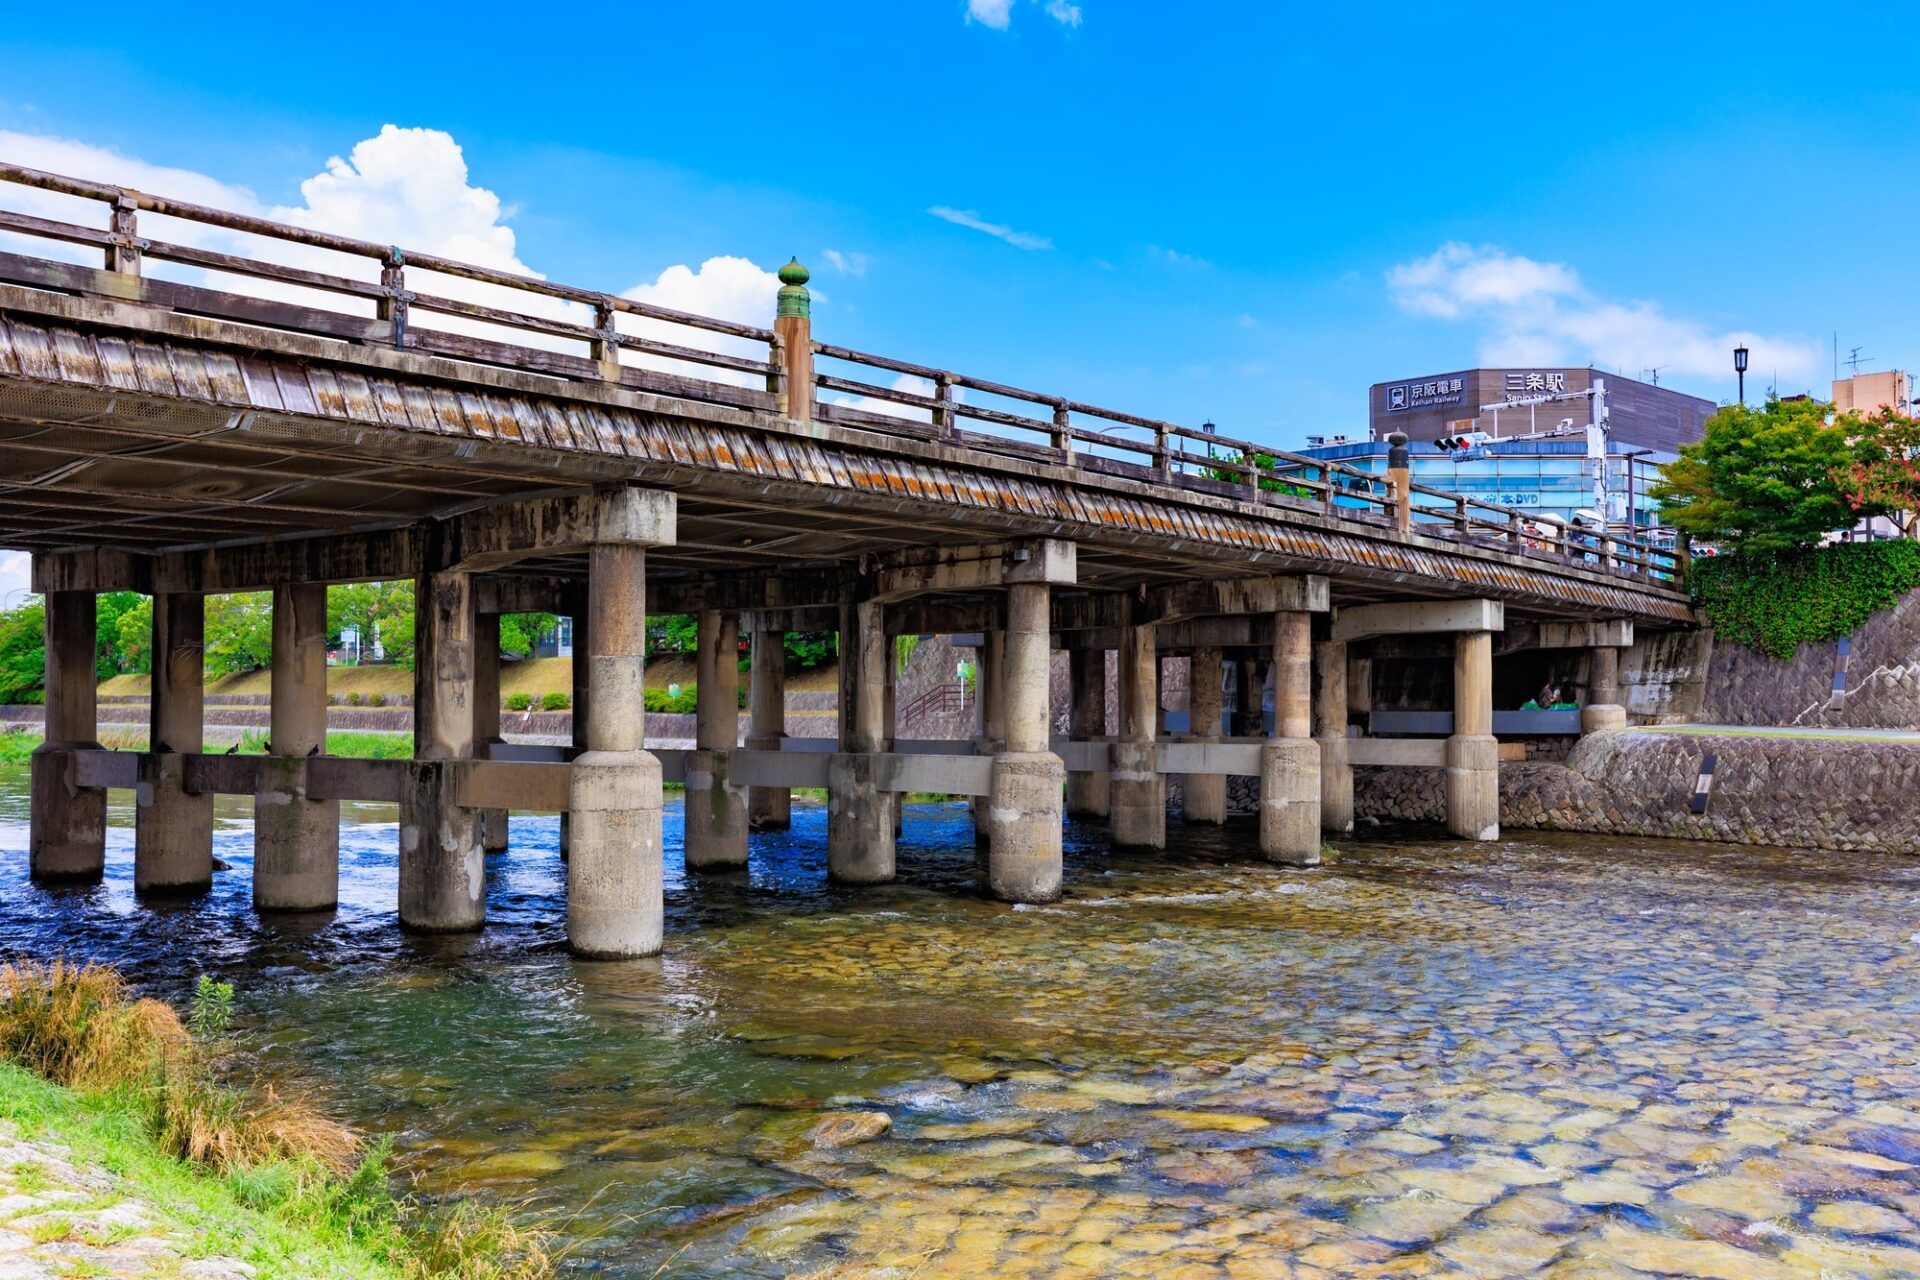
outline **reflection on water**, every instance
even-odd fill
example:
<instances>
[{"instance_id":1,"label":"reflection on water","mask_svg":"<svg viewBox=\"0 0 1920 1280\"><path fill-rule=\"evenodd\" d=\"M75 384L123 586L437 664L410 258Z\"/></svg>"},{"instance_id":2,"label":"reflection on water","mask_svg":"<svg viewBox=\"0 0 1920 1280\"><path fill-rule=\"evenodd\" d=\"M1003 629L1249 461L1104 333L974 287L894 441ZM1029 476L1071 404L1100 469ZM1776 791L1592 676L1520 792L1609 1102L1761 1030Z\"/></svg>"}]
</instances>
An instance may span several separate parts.
<instances>
[{"instance_id":1,"label":"reflection on water","mask_svg":"<svg viewBox=\"0 0 1920 1280\"><path fill-rule=\"evenodd\" d=\"M515 816L512 851L489 860L489 929L473 938L409 939L396 929L393 810L361 806L343 833L342 908L328 918L263 923L248 909L249 805L222 801L216 893L204 902L146 908L132 902L129 811L117 802L104 887L43 892L26 884L25 770L0 771L0 936L7 950L98 957L177 1000L202 970L237 981L247 1023L277 1062L328 1082L343 1112L397 1139L430 1189L505 1195L565 1217L580 1241L574 1262L612 1276L1168 1276L1489 1275L1906 1276L1920 1274L1919 863L1658 842L1532 836L1486 849L1433 838L1347 844L1323 869L1291 873L1250 863L1251 829L1173 830L1166 857L1115 856L1092 827L1069 828L1067 899L1054 907L1012 908L980 898L965 808L933 804L909 810L897 885L844 891L824 882L824 809L796 804L794 831L755 837L751 872L693 879L681 872L677 807L668 809L668 954L650 962L581 966L566 956L556 819ZM866 1111L891 1119L885 1137L836 1148L809 1139L823 1114Z\"/></svg>"}]
</instances>

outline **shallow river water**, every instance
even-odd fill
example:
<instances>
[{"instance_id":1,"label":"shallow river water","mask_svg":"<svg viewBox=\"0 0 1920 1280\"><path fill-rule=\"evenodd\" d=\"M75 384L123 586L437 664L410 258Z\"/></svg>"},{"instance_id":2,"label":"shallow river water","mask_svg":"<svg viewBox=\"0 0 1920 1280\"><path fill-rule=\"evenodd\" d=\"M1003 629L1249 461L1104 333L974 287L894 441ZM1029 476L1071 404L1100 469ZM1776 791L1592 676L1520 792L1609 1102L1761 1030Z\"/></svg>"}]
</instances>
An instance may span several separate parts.
<instances>
[{"instance_id":1,"label":"shallow river water","mask_svg":"<svg viewBox=\"0 0 1920 1280\"><path fill-rule=\"evenodd\" d=\"M750 873L715 878L681 872L678 804L668 807L667 953L652 962L577 965L566 956L556 818L514 816L511 851L490 861L488 930L474 939L411 939L396 929L393 811L354 810L342 835L342 908L328 920L263 923L248 908L249 806L223 802L216 892L199 903L150 910L132 901L129 796L116 791L105 886L44 892L26 882L25 770L0 770L0 942L6 952L102 959L176 1000L204 970L237 982L248 1032L278 1066L323 1084L337 1111L396 1140L427 1192L499 1195L560 1226L578 1270L612 1276L1494 1276L1894 1277L1920 1272L1920 862L1538 834L1483 848L1431 836L1342 842L1323 868L1287 872L1250 861L1251 828L1171 829L1164 857L1116 856L1095 827L1069 827L1066 899L1054 906L1012 909L980 897L965 806L919 805L908 812L897 885L846 891L824 881L825 809L798 803L791 833L755 837ZM882 1112L891 1131L865 1142L824 1146L815 1132L875 1126Z\"/></svg>"}]
</instances>

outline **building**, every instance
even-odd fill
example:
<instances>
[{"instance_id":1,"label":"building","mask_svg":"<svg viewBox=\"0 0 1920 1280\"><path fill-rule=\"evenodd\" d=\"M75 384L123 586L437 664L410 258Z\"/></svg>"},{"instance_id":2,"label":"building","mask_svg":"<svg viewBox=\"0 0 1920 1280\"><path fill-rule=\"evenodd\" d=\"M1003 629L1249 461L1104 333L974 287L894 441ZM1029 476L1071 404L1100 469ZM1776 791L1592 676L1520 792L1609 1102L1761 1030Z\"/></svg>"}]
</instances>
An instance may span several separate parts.
<instances>
[{"instance_id":1,"label":"building","mask_svg":"<svg viewBox=\"0 0 1920 1280\"><path fill-rule=\"evenodd\" d=\"M1640 448L1615 439L1607 442L1603 489L1595 489L1599 459L1589 457L1586 433L1567 439L1497 441L1468 450L1445 450L1430 442L1409 443L1412 478L1416 484L1456 493L1487 503L1539 514L1570 526L1577 518L1590 521L1602 491L1605 496L1605 518L1611 529L1644 531L1660 527L1659 509L1649 492L1663 466L1676 458L1673 452ZM1297 452L1306 457L1339 463L1387 479L1389 445L1384 440L1314 444ZM1297 467L1311 480L1319 473ZM1427 505L1429 500L1416 495L1416 505ZM1357 500L1341 499L1344 504L1359 505Z\"/></svg>"},{"instance_id":2,"label":"building","mask_svg":"<svg viewBox=\"0 0 1920 1280\"><path fill-rule=\"evenodd\" d=\"M1887 407L1899 415L1910 416L1914 411L1911 377L1899 369L1874 373L1857 373L1847 379L1837 379L1832 382L1832 402L1836 413L1857 412L1865 418Z\"/></svg>"},{"instance_id":3,"label":"building","mask_svg":"<svg viewBox=\"0 0 1920 1280\"><path fill-rule=\"evenodd\" d=\"M1370 393L1369 432L1376 442L1399 430L1413 441L1428 441L1477 430L1499 437L1551 429L1568 420L1572 428L1584 428L1592 423L1592 399L1584 397L1514 408L1503 407L1510 401L1590 391L1596 380L1604 380L1611 442L1629 447L1655 449L1670 454L1700 438L1706 419L1718 408L1712 401L1594 368L1481 368L1373 384Z\"/></svg>"}]
</instances>

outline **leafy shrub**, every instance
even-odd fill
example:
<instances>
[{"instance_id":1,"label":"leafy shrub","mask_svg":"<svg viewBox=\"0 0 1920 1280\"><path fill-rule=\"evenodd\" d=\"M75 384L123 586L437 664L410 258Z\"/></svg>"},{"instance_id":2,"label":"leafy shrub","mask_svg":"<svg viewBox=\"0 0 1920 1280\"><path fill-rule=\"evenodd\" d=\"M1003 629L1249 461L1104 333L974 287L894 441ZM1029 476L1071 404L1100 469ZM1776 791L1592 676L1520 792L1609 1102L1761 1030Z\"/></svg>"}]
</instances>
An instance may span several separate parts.
<instances>
[{"instance_id":1,"label":"leafy shrub","mask_svg":"<svg viewBox=\"0 0 1920 1280\"><path fill-rule=\"evenodd\" d=\"M507 696L505 703L506 708L510 710L522 711L527 710L532 706L532 695L525 692L515 692Z\"/></svg>"},{"instance_id":2,"label":"leafy shrub","mask_svg":"<svg viewBox=\"0 0 1920 1280\"><path fill-rule=\"evenodd\" d=\"M1920 542L1902 541L1824 545L1772 556L1730 555L1695 561L1690 576L1695 600L1718 635L1778 659L1790 659L1801 644L1829 640L1854 631L1876 612L1896 605L1903 595L1920 587Z\"/></svg>"},{"instance_id":3,"label":"leafy shrub","mask_svg":"<svg viewBox=\"0 0 1920 1280\"><path fill-rule=\"evenodd\" d=\"M696 686L690 684L681 687L677 694L670 694L667 689L655 687L646 688L643 695L645 711L660 713L690 714L696 710L697 700Z\"/></svg>"},{"instance_id":4,"label":"leafy shrub","mask_svg":"<svg viewBox=\"0 0 1920 1280\"><path fill-rule=\"evenodd\" d=\"M386 699L384 695L380 693L372 693L366 697L366 706L374 708L382 707L386 704Z\"/></svg>"},{"instance_id":5,"label":"leafy shrub","mask_svg":"<svg viewBox=\"0 0 1920 1280\"><path fill-rule=\"evenodd\" d=\"M568 694L556 691L544 694L541 699L541 706L543 710L558 710L567 709L571 704L571 699Z\"/></svg>"}]
</instances>

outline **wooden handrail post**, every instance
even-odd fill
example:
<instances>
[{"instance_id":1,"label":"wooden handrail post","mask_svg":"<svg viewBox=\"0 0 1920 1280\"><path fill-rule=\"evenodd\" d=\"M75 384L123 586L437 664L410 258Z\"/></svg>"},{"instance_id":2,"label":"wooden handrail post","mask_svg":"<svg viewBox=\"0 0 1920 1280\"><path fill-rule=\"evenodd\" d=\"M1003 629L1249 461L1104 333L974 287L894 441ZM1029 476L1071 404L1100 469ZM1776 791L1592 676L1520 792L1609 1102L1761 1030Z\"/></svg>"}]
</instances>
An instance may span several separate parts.
<instances>
[{"instance_id":1,"label":"wooden handrail post","mask_svg":"<svg viewBox=\"0 0 1920 1280\"><path fill-rule=\"evenodd\" d=\"M956 436L958 431L957 422L952 406L954 393L951 375L944 371L935 375L935 400L939 403L932 411L932 424L941 435L948 438Z\"/></svg>"},{"instance_id":2,"label":"wooden handrail post","mask_svg":"<svg viewBox=\"0 0 1920 1280\"><path fill-rule=\"evenodd\" d=\"M784 346L786 397L783 415L794 421L809 422L813 420L815 389L813 342L810 329L810 295L805 286L811 273L794 258L779 269L778 276L783 285L778 292L774 330Z\"/></svg>"},{"instance_id":3,"label":"wooden handrail post","mask_svg":"<svg viewBox=\"0 0 1920 1280\"><path fill-rule=\"evenodd\" d=\"M1388 469L1395 510L1394 515L1396 529L1403 534L1410 532L1412 523L1412 495L1408 438L1404 433L1394 432L1389 435Z\"/></svg>"},{"instance_id":4,"label":"wooden handrail post","mask_svg":"<svg viewBox=\"0 0 1920 1280\"><path fill-rule=\"evenodd\" d=\"M1689 581L1691 573L1691 533L1683 529L1676 532L1674 553L1672 559L1673 574L1677 583L1684 585Z\"/></svg>"},{"instance_id":5,"label":"wooden handrail post","mask_svg":"<svg viewBox=\"0 0 1920 1280\"><path fill-rule=\"evenodd\" d=\"M389 323L392 343L396 348L405 348L410 295L406 292L404 277L404 252L397 246L393 246L382 265L381 280L382 296L376 303L376 318Z\"/></svg>"},{"instance_id":6,"label":"wooden handrail post","mask_svg":"<svg viewBox=\"0 0 1920 1280\"><path fill-rule=\"evenodd\" d=\"M137 206L129 196L122 195L115 203L111 213L111 241L105 249L105 269L114 274L137 276L141 275L141 245L137 233Z\"/></svg>"},{"instance_id":7,"label":"wooden handrail post","mask_svg":"<svg viewBox=\"0 0 1920 1280\"><path fill-rule=\"evenodd\" d=\"M1334 474L1330 469L1323 466L1320 473L1323 513L1330 518L1336 516L1336 503L1337 489Z\"/></svg>"},{"instance_id":8,"label":"wooden handrail post","mask_svg":"<svg viewBox=\"0 0 1920 1280\"><path fill-rule=\"evenodd\" d=\"M785 355L785 344L779 334L775 333L770 340L766 382L766 390L774 400L777 410L783 417L788 416L786 408L787 398Z\"/></svg>"},{"instance_id":9,"label":"wooden handrail post","mask_svg":"<svg viewBox=\"0 0 1920 1280\"><path fill-rule=\"evenodd\" d=\"M1169 435L1164 425L1155 428L1155 464L1162 480L1170 481L1172 473L1172 463L1170 452Z\"/></svg>"},{"instance_id":10,"label":"wooden handrail post","mask_svg":"<svg viewBox=\"0 0 1920 1280\"><path fill-rule=\"evenodd\" d=\"M1066 401L1062 400L1054 403L1052 443L1062 463L1068 466L1074 465L1074 443L1071 433L1069 412Z\"/></svg>"},{"instance_id":11,"label":"wooden handrail post","mask_svg":"<svg viewBox=\"0 0 1920 1280\"><path fill-rule=\"evenodd\" d=\"M597 335L590 343L590 355L598 366L602 381L616 383L621 380L619 335L616 325L616 311L610 300L596 303L594 325Z\"/></svg>"},{"instance_id":12,"label":"wooden handrail post","mask_svg":"<svg viewBox=\"0 0 1920 1280\"><path fill-rule=\"evenodd\" d=\"M1470 535L1471 521L1468 500L1465 496L1456 496L1455 522L1460 535L1464 539Z\"/></svg>"},{"instance_id":13,"label":"wooden handrail post","mask_svg":"<svg viewBox=\"0 0 1920 1280\"><path fill-rule=\"evenodd\" d=\"M1507 528L1506 535L1509 546L1516 552L1521 548L1523 540L1522 531L1522 517L1518 511L1510 511L1507 517Z\"/></svg>"}]
</instances>

